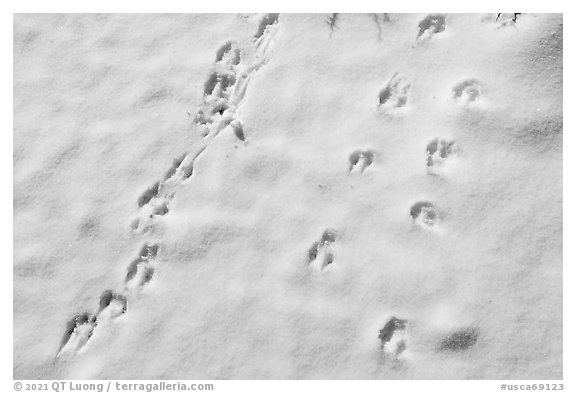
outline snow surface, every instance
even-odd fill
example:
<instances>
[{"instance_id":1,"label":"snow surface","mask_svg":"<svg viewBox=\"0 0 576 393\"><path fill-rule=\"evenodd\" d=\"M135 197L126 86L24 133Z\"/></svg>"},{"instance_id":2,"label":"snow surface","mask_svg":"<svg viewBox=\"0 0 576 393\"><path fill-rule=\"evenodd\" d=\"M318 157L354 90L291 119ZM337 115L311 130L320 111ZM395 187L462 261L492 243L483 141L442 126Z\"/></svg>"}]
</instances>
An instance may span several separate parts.
<instances>
[{"instance_id":1,"label":"snow surface","mask_svg":"<svg viewBox=\"0 0 576 393\"><path fill-rule=\"evenodd\" d=\"M19 15L14 16L14 377L18 379L55 378L300 379L562 379L562 15L548 14L497 15L493 14L215 15Z\"/></svg>"}]
</instances>

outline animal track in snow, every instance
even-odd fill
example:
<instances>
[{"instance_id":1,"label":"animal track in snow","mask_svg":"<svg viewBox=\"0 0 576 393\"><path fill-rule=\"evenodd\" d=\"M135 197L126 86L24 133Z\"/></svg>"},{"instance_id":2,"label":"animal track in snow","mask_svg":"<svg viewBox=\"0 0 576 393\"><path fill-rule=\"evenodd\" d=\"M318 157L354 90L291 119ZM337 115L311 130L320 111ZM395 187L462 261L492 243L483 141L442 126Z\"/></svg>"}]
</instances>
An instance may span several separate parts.
<instances>
[{"instance_id":1,"label":"animal track in snow","mask_svg":"<svg viewBox=\"0 0 576 393\"><path fill-rule=\"evenodd\" d=\"M233 41L228 41L217 50L216 57L216 63L224 61L228 62L234 65L238 65L240 61L240 50Z\"/></svg>"},{"instance_id":2,"label":"animal track in snow","mask_svg":"<svg viewBox=\"0 0 576 393\"><path fill-rule=\"evenodd\" d=\"M109 290L105 290L100 297L98 311L94 314L85 312L76 316L67 323L66 330L61 342L57 357L66 352L76 352L83 348L88 343L100 321L104 321L114 319L126 313L128 302L126 296Z\"/></svg>"},{"instance_id":3,"label":"animal track in snow","mask_svg":"<svg viewBox=\"0 0 576 393\"><path fill-rule=\"evenodd\" d=\"M384 353L390 355L397 357L407 348L407 343L406 328L409 321L393 317L392 316L380 331L378 337L381 343L381 348Z\"/></svg>"},{"instance_id":4,"label":"animal track in snow","mask_svg":"<svg viewBox=\"0 0 576 393\"><path fill-rule=\"evenodd\" d=\"M160 250L159 244L150 245L146 244L142 248L138 257L129 265L126 276L125 281L127 288L142 288L149 282L150 282L154 274L154 264Z\"/></svg>"},{"instance_id":5,"label":"animal track in snow","mask_svg":"<svg viewBox=\"0 0 576 393\"><path fill-rule=\"evenodd\" d=\"M466 104L471 103L479 99L481 94L481 87L479 81L473 78L469 78L456 84L452 90L452 95L454 100L459 103Z\"/></svg>"},{"instance_id":6,"label":"animal track in snow","mask_svg":"<svg viewBox=\"0 0 576 393\"><path fill-rule=\"evenodd\" d=\"M135 232L144 232L150 229L152 222L156 216L161 216L165 215L169 212L168 201L164 198L154 198L151 202L141 208L139 212L140 217L134 218L129 227Z\"/></svg>"},{"instance_id":7,"label":"animal track in snow","mask_svg":"<svg viewBox=\"0 0 576 393\"><path fill-rule=\"evenodd\" d=\"M232 97L235 85L238 81L239 69L238 69L241 59L240 51L237 45L234 41L228 41L217 50L216 55L216 59L211 71L204 85L204 96L203 101L198 110L195 118L195 122L204 127L204 137L209 134L213 125L218 124L221 119L229 108L229 103ZM223 128L220 124L219 128Z\"/></svg>"},{"instance_id":8,"label":"animal track in snow","mask_svg":"<svg viewBox=\"0 0 576 393\"><path fill-rule=\"evenodd\" d=\"M164 181L162 184L162 190L158 195L170 200L174 197L175 192L168 192L167 190L181 184L192 176L194 172L194 166L196 159L206 150L206 145L198 150L195 154L189 153L173 160L173 165L167 173Z\"/></svg>"},{"instance_id":9,"label":"animal track in snow","mask_svg":"<svg viewBox=\"0 0 576 393\"><path fill-rule=\"evenodd\" d=\"M190 178L194 172L194 165L196 160L204 151L206 147L203 147L194 154L189 153L173 160L173 165L167 173L163 185L167 188L174 185L180 184ZM169 193L161 192L168 199L172 199L173 193Z\"/></svg>"},{"instance_id":10,"label":"animal track in snow","mask_svg":"<svg viewBox=\"0 0 576 393\"><path fill-rule=\"evenodd\" d=\"M407 104L409 91L411 86L396 72L385 87L379 92L379 105L386 110L391 110L403 107Z\"/></svg>"},{"instance_id":11,"label":"animal track in snow","mask_svg":"<svg viewBox=\"0 0 576 393\"><path fill-rule=\"evenodd\" d=\"M236 42L228 41L217 50L215 63L204 85L204 98L196 117L196 123L207 126L209 134L215 137L219 131L230 124L236 136L241 140L245 140L242 123L234 117L236 109L244 97L252 74L268 61L273 37L277 29L271 26L277 24L279 14L268 14L262 19L255 37L255 52L254 61L242 69L240 66L241 54ZM168 204L173 199L178 187L193 176L195 159L206 149L207 143L196 153L188 153L174 159L162 182L156 182L139 196L137 203L140 216L132 221L131 228L137 231L148 229L154 216L167 214L169 210ZM100 296L98 311L95 315L87 312L77 316L67 323L66 331L61 341L57 356L64 352L71 351L75 352L85 346L98 324L98 318L113 319L127 312L128 301L126 296L106 289ZM154 275L156 260L161 247L157 244L143 246L138 257L129 266L124 280L127 288L141 288L151 281Z\"/></svg>"},{"instance_id":12,"label":"animal track in snow","mask_svg":"<svg viewBox=\"0 0 576 393\"><path fill-rule=\"evenodd\" d=\"M476 344L478 337L478 333L477 329L473 328L468 328L456 331L443 338L439 346L439 350L444 351L460 351L465 350L471 347Z\"/></svg>"},{"instance_id":13,"label":"animal track in snow","mask_svg":"<svg viewBox=\"0 0 576 393\"><path fill-rule=\"evenodd\" d=\"M125 314L128 308L128 300L125 295L109 290L105 290L100 296L97 313L93 314L86 312L78 315L68 322L64 336L61 341L57 356L64 352L76 352L86 345L92 336L100 320L106 321L115 319ZM128 287L140 287L149 282L152 277L153 271L152 263L157 256L160 250L159 244L144 245L141 250L139 256L130 266L125 280Z\"/></svg>"},{"instance_id":14,"label":"animal track in snow","mask_svg":"<svg viewBox=\"0 0 576 393\"><path fill-rule=\"evenodd\" d=\"M169 212L168 208L167 203L164 198L160 196L160 182L156 182L155 184L148 189L139 197L138 202L138 207L141 208L148 206L150 215L164 215Z\"/></svg>"},{"instance_id":15,"label":"animal track in snow","mask_svg":"<svg viewBox=\"0 0 576 393\"><path fill-rule=\"evenodd\" d=\"M425 228L432 227L437 224L439 219L439 215L435 206L430 202L424 201L415 203L410 210L410 214L415 224Z\"/></svg>"},{"instance_id":16,"label":"animal track in snow","mask_svg":"<svg viewBox=\"0 0 576 393\"><path fill-rule=\"evenodd\" d=\"M67 323L66 331L62 339L60 347L57 356L65 352L73 351L74 352L78 351L88 343L98 323L97 316L86 312L75 317Z\"/></svg>"},{"instance_id":17,"label":"animal track in snow","mask_svg":"<svg viewBox=\"0 0 576 393\"><path fill-rule=\"evenodd\" d=\"M229 128L240 141L245 141L244 129L241 121L236 118L236 112L245 95L250 79L255 72L268 61L271 44L276 31L275 25L278 21L278 14L266 14L261 21L255 42L256 49L253 60L249 65L242 64L241 53L236 42L229 40L216 51L215 62L204 86L204 98L197 111L195 122L204 128L203 137L215 138L222 129ZM206 148L209 143L205 143L197 154L188 153L174 160L166 174L163 182L156 183L142 194L138 201L139 217L132 220L130 227L136 232L144 232L150 229L156 216L166 215L170 210L170 203L174 197L178 187L193 175L194 161ZM153 270L148 273L153 275Z\"/></svg>"},{"instance_id":18,"label":"animal track in snow","mask_svg":"<svg viewBox=\"0 0 576 393\"><path fill-rule=\"evenodd\" d=\"M138 207L141 207L149 203L152 199L157 197L158 195L160 183L156 182L154 185L149 188L139 197L138 202Z\"/></svg>"},{"instance_id":19,"label":"animal track in snow","mask_svg":"<svg viewBox=\"0 0 576 393\"><path fill-rule=\"evenodd\" d=\"M335 259L334 243L336 242L336 232L327 228L323 233L319 241L314 242L308 251L308 260L309 264L316 264L319 270L323 270L329 265L333 263Z\"/></svg>"},{"instance_id":20,"label":"animal track in snow","mask_svg":"<svg viewBox=\"0 0 576 393\"><path fill-rule=\"evenodd\" d=\"M209 77L205 84L204 89L204 94L208 96L213 94L218 87L217 95L222 97L229 87L233 86L236 81L236 78L234 74L226 73L212 72ZM213 110L212 113L220 112L220 110Z\"/></svg>"},{"instance_id":21,"label":"animal track in snow","mask_svg":"<svg viewBox=\"0 0 576 393\"><path fill-rule=\"evenodd\" d=\"M375 154L372 150L357 150L350 154L349 159L350 164L349 169L349 173L363 173L364 170L372 164L374 160Z\"/></svg>"},{"instance_id":22,"label":"animal track in snow","mask_svg":"<svg viewBox=\"0 0 576 393\"><path fill-rule=\"evenodd\" d=\"M166 215L170 210L169 205L176 193L176 189L180 186L193 175L195 161L203 152L206 147L202 147L196 154L185 154L173 160L172 165L164 177L163 182L157 182L143 193L138 200L139 213L139 217L134 219L131 224L131 228L137 232L145 231L150 228L155 217Z\"/></svg>"},{"instance_id":23,"label":"animal track in snow","mask_svg":"<svg viewBox=\"0 0 576 393\"><path fill-rule=\"evenodd\" d=\"M167 172L164 178L164 182L165 181L171 178L176 172L186 157L187 155L185 154L173 160L173 164ZM156 193L157 197L158 193Z\"/></svg>"},{"instance_id":24,"label":"animal track in snow","mask_svg":"<svg viewBox=\"0 0 576 393\"><path fill-rule=\"evenodd\" d=\"M446 27L446 21L445 15L441 14L429 14L418 24L419 30L417 36L417 40L427 40L431 39L434 35L445 31Z\"/></svg>"},{"instance_id":25,"label":"animal track in snow","mask_svg":"<svg viewBox=\"0 0 576 393\"><path fill-rule=\"evenodd\" d=\"M269 26L276 24L278 22L279 14L277 13L269 13L264 16L261 20L257 31L254 37L257 40L263 36Z\"/></svg>"},{"instance_id":26,"label":"animal track in snow","mask_svg":"<svg viewBox=\"0 0 576 393\"><path fill-rule=\"evenodd\" d=\"M268 61L271 44L276 31L275 26L278 22L279 14L266 14L260 21L257 32L254 36L256 49L254 57L250 63L241 58L241 54L237 44L233 41L228 41L218 49L213 69L205 83L203 100L196 112L195 121L202 129L203 137L216 136L236 120L236 112L246 93L252 74ZM239 139L243 140L242 128L232 126L231 129Z\"/></svg>"},{"instance_id":27,"label":"animal track in snow","mask_svg":"<svg viewBox=\"0 0 576 393\"><path fill-rule=\"evenodd\" d=\"M444 164L444 162L454 155L456 151L455 141L449 141L436 138L429 143L426 148L427 160L427 166L430 172L434 172L440 167Z\"/></svg>"},{"instance_id":28,"label":"animal track in snow","mask_svg":"<svg viewBox=\"0 0 576 393\"><path fill-rule=\"evenodd\" d=\"M110 290L106 290L101 294L100 299L98 313L99 316L103 313L107 314L108 318L112 319L122 315L127 312L127 300L126 296L114 292Z\"/></svg>"}]
</instances>

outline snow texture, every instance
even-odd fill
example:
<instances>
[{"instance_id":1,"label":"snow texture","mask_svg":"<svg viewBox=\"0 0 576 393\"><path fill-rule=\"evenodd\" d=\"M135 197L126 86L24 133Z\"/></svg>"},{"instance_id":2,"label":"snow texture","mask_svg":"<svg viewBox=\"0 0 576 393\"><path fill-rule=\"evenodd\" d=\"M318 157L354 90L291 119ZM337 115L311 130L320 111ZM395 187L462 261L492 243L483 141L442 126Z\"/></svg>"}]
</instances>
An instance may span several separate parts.
<instances>
[{"instance_id":1,"label":"snow texture","mask_svg":"<svg viewBox=\"0 0 576 393\"><path fill-rule=\"evenodd\" d=\"M563 18L556 14L403 14L91 15L23 14L14 16L14 378L223 379L562 379L562 90Z\"/></svg>"}]
</instances>

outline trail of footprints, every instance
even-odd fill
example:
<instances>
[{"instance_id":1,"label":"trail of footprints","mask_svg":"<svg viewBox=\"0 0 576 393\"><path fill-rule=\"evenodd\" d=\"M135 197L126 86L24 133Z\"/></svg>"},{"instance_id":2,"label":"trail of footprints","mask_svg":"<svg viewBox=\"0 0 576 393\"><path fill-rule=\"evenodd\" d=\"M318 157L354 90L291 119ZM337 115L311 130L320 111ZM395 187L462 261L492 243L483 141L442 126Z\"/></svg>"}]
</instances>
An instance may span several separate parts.
<instances>
[{"instance_id":1,"label":"trail of footprints","mask_svg":"<svg viewBox=\"0 0 576 393\"><path fill-rule=\"evenodd\" d=\"M96 313L84 312L71 319L67 324L66 330L57 353L57 357L67 353L74 353L82 349L88 342L93 335L97 327L103 324L109 323L125 314L128 310L128 298L125 294L106 289L100 296ZM161 247L157 244L150 245L146 244L142 248L138 257L128 267L127 274L125 279L126 289L128 293L136 289L142 289L145 285L149 283L153 275L155 262Z\"/></svg>"},{"instance_id":2,"label":"trail of footprints","mask_svg":"<svg viewBox=\"0 0 576 393\"><path fill-rule=\"evenodd\" d=\"M246 93L249 83L255 72L269 60L271 45L276 31L279 14L267 14L262 20L254 37L256 52L252 62L244 64L241 56L241 52L236 42L228 41L217 50L214 63L211 71L204 85L204 93L202 102L198 107L194 121L202 130L202 135L212 141L221 132L228 129L241 141L246 140L242 122L237 117L237 111ZM186 184L193 175L196 161L206 149L210 142L206 142L198 151L186 154L173 160L173 164L167 172L163 180L155 182L152 186L145 190L138 200L139 215L131 222L131 228L137 233L144 233L152 228L157 217L166 215L170 210L170 203L173 199L179 187Z\"/></svg>"},{"instance_id":3,"label":"trail of footprints","mask_svg":"<svg viewBox=\"0 0 576 393\"><path fill-rule=\"evenodd\" d=\"M408 347L411 321L391 316L379 331L378 338L382 352L385 358L399 359ZM411 83L399 72L395 72L378 94L378 108L385 114L401 114L400 110L408 104L411 87ZM453 139L435 138L427 143L424 150L425 167L428 174L436 176L443 175L445 167L458 155L459 147ZM471 326L446 332L438 339L435 349L441 352L455 352L467 350L477 343L479 332L476 327ZM308 251L308 263L316 266L321 271L332 264L335 260L333 249L336 239L335 230L326 230L318 241L314 242ZM415 201L410 207L409 214L415 226L424 229L432 229L440 223L443 214L434 203L426 200ZM482 84L476 78L468 78L458 82L452 87L450 98L453 104L465 107L471 107L480 100L482 93ZM416 38L416 44L427 42L446 30L446 16L442 14L430 14L420 21ZM352 151L349 156L348 174L361 174L374 163L375 156L374 149Z\"/></svg>"},{"instance_id":4,"label":"trail of footprints","mask_svg":"<svg viewBox=\"0 0 576 393\"><path fill-rule=\"evenodd\" d=\"M156 218L168 214L170 210L170 204L174 197L178 188L186 183L194 175L194 165L199 156L205 151L206 146L204 146L194 153L189 153L173 160L172 165L167 172L162 181L157 181L142 193L138 199L138 215L132 222L130 226L135 233L144 233L151 229Z\"/></svg>"},{"instance_id":5,"label":"trail of footprints","mask_svg":"<svg viewBox=\"0 0 576 393\"><path fill-rule=\"evenodd\" d=\"M262 19L254 37L256 50L254 61L250 64L242 64L241 53L237 43L233 41L228 41L218 49L213 69L204 86L204 96L203 101L198 110L194 121L203 128L203 136L215 136L228 126L240 140L245 141L242 123L236 116L236 112L246 93L249 82L255 71L268 62L270 49L276 30L279 14L267 14Z\"/></svg>"},{"instance_id":6,"label":"trail of footprints","mask_svg":"<svg viewBox=\"0 0 576 393\"><path fill-rule=\"evenodd\" d=\"M242 123L237 117L237 110L244 97L252 74L268 61L271 45L278 20L278 14L268 14L262 18L254 37L256 50L255 61L247 66L242 64L241 52L237 43L233 41L226 42L217 50L213 67L204 85L204 96L193 121L202 128L202 136L214 139L222 130L229 129L240 141L246 141ZM179 187L185 184L194 175L194 164L207 147L207 143L198 150L175 158L163 179L154 183L141 194L137 201L139 213L130 226L137 233L143 233L152 227L154 218L170 213L170 203ZM124 315L128 309L128 296L107 289L102 293L95 313L84 312L69 320L57 354L80 351L89 341L100 324L111 321ZM145 288L153 279L161 246L157 243L145 243L137 256L128 266L124 282L127 293ZM378 337L382 351L386 357L398 358L408 347L409 320L391 317L380 330ZM407 106L411 85L405 78L396 72L378 95L378 106L387 114ZM327 228L308 250L308 264L321 272L335 263L337 232ZM435 138L428 143L425 150L426 168L432 175L456 154L457 149L454 141ZM477 328L471 327L447 333L438 343L437 351L458 351L465 350L475 345L479 334ZM415 225L425 228L431 228L438 224L441 214L433 203L428 201L417 201L411 207L409 213ZM470 78L456 84L452 90L452 98L456 104L471 105L481 97L481 86L478 80ZM421 43L446 30L446 17L441 14L430 14L419 23L416 41ZM349 156L349 174L361 174L374 163L375 156L374 149L354 150Z\"/></svg>"},{"instance_id":7,"label":"trail of footprints","mask_svg":"<svg viewBox=\"0 0 576 393\"><path fill-rule=\"evenodd\" d=\"M229 128L239 140L246 141L242 124L235 114L247 90L249 82L254 73L268 61L272 42L276 31L279 14L266 14L259 24L254 40L256 51L253 63L242 65L241 52L235 41L228 41L217 50L213 67L204 85L204 96L193 121L202 128L203 137L212 140L222 131ZM196 161L209 145L207 141L199 149L175 158L162 180L155 182L141 193L137 200L138 216L131 222L130 227L137 234L145 233L153 227L155 218L170 213L170 204L179 188L187 183L193 175ZM73 354L83 349L93 336L99 326L109 323L125 314L128 310L128 295L106 289L101 295L96 313L84 312L77 315L68 322L57 352L57 358L69 352ZM145 243L141 248L137 257L128 265L124 281L126 293L134 295L148 286L154 277L161 246L157 243Z\"/></svg>"}]
</instances>

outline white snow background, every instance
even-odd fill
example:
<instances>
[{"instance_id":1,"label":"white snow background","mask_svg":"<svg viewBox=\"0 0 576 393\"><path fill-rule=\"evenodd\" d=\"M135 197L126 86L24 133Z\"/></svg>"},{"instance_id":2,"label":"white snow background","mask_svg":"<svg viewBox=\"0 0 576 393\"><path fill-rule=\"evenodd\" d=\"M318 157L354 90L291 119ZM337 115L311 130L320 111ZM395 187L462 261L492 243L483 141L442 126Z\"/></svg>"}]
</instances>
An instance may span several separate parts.
<instances>
[{"instance_id":1,"label":"white snow background","mask_svg":"<svg viewBox=\"0 0 576 393\"><path fill-rule=\"evenodd\" d=\"M217 379L562 379L562 15L552 14L505 14L495 22L495 14L450 14L428 18L428 14L341 14L330 29L330 14L233 15L22 15L14 15L14 249L14 378ZM388 341L379 339L380 331L393 316L406 322ZM84 313L93 314L90 320L74 319ZM461 346L457 334L469 336Z\"/></svg>"}]
</instances>

